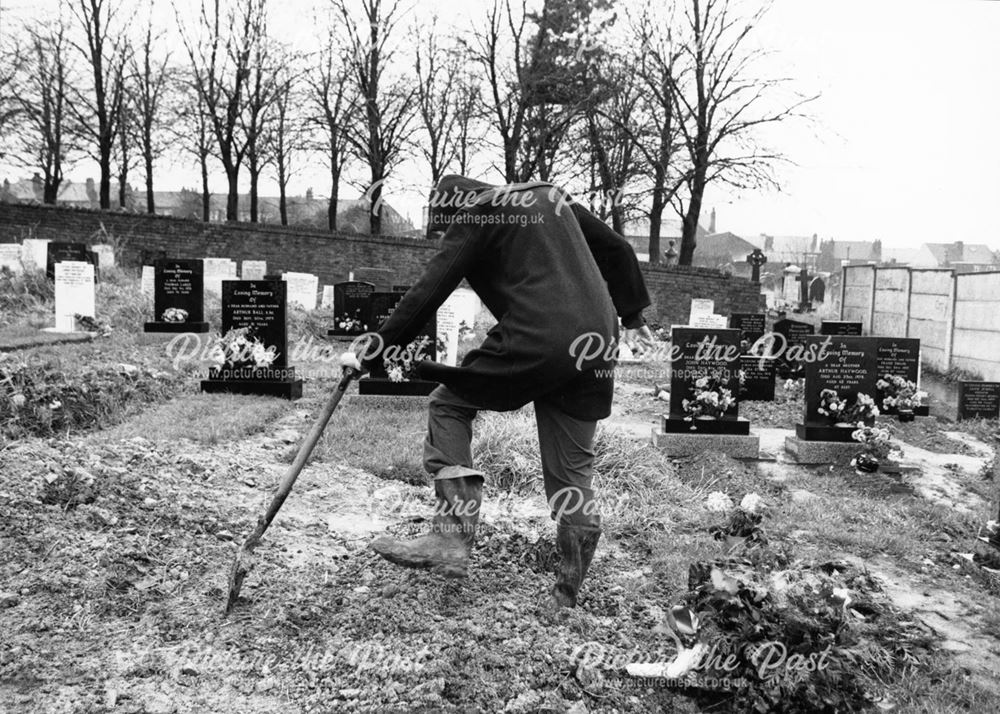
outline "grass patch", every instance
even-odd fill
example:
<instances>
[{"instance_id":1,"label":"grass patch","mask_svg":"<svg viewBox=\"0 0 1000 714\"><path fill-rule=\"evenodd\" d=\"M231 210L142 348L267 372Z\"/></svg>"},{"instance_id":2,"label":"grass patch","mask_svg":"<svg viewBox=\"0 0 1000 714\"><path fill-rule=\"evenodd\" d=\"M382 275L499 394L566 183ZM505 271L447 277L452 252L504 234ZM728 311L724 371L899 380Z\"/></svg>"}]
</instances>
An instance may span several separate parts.
<instances>
[{"instance_id":1,"label":"grass patch","mask_svg":"<svg viewBox=\"0 0 1000 714\"><path fill-rule=\"evenodd\" d=\"M230 394L190 394L147 410L126 424L108 430L99 435L102 440L113 441L141 435L155 442L174 442L184 439L207 445L239 441L262 431L273 421L291 409L293 403L268 397Z\"/></svg>"}]
</instances>

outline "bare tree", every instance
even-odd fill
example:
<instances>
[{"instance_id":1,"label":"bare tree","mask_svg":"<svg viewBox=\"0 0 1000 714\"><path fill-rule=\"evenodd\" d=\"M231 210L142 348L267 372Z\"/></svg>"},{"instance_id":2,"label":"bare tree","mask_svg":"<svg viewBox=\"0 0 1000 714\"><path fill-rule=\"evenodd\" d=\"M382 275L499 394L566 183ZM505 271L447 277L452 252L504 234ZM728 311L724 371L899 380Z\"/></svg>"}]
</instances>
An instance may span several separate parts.
<instances>
[{"instance_id":1,"label":"bare tree","mask_svg":"<svg viewBox=\"0 0 1000 714\"><path fill-rule=\"evenodd\" d=\"M278 72L285 59L267 35L266 23L262 21L260 34L254 46L250 69L250 77L244 111L242 117L247 166L250 180L250 221L256 223L259 219L258 207L259 201L259 178L265 167L269 163L267 133L271 112L279 91Z\"/></svg>"},{"instance_id":2,"label":"bare tree","mask_svg":"<svg viewBox=\"0 0 1000 714\"><path fill-rule=\"evenodd\" d=\"M369 167L370 179L366 195L370 203L369 230L372 235L380 235L383 215L382 195L384 186L412 134L415 111L415 90L405 77L390 78L386 69L391 67L396 53L390 41L402 17L398 0L359 0L362 18L360 22L349 8L347 0L334 0L346 30L349 52L347 60L359 93L364 120L349 128L348 138L354 151Z\"/></svg>"},{"instance_id":3,"label":"bare tree","mask_svg":"<svg viewBox=\"0 0 1000 714\"><path fill-rule=\"evenodd\" d=\"M18 115L15 130L13 159L21 165L38 169L42 179L42 201L47 204L56 203L67 162L76 148L68 126L70 122L70 86L72 81L70 51L66 27L61 17L57 22L42 23L27 29L27 46L24 61L14 82L14 99L17 104Z\"/></svg>"},{"instance_id":4,"label":"bare tree","mask_svg":"<svg viewBox=\"0 0 1000 714\"><path fill-rule=\"evenodd\" d=\"M250 64L254 49L262 37L266 0L247 0L237 3L237 8L222 7L222 0L203 0L198 17L199 29L197 37L183 27L183 13L175 6L175 12L190 62L194 88L200 98L206 120L217 145L217 153L226 173L228 186L227 207L227 221L239 220L238 201L238 181L247 146L241 140L241 117L245 108L251 72Z\"/></svg>"},{"instance_id":5,"label":"bare tree","mask_svg":"<svg viewBox=\"0 0 1000 714\"><path fill-rule=\"evenodd\" d=\"M441 45L440 36L436 30L437 19L433 18L425 35L417 25L414 29L415 47L416 100L424 140L418 142L420 154L429 166L432 185L436 185L445 172L448 166L457 156L460 146L455 135L462 128L458 121L458 114L465 108L460 102L456 101L460 82L461 58L456 52Z\"/></svg>"},{"instance_id":6,"label":"bare tree","mask_svg":"<svg viewBox=\"0 0 1000 714\"><path fill-rule=\"evenodd\" d=\"M130 102L124 100L119 107L119 116L117 121L116 146L113 155L113 162L116 167L116 175L118 186L118 199L119 207L123 209L128 208L128 179L130 171L135 168L140 158L136 152L138 129L135 113Z\"/></svg>"},{"instance_id":7,"label":"bare tree","mask_svg":"<svg viewBox=\"0 0 1000 714\"><path fill-rule=\"evenodd\" d=\"M273 105L273 115L265 139L267 146L267 152L274 166L279 190L279 212L281 225L288 225L287 194L288 183L293 173L293 158L303 147L303 117L298 108L301 104L302 97L298 89L297 77L294 70L289 69L287 62L276 80L276 92Z\"/></svg>"},{"instance_id":8,"label":"bare tree","mask_svg":"<svg viewBox=\"0 0 1000 714\"><path fill-rule=\"evenodd\" d=\"M763 78L755 74L755 66L763 51L752 47L748 38L766 10L766 6L748 18L738 16L729 0L687 0L679 34L680 58L684 66L675 83L675 109L683 118L679 125L689 166L685 176L685 195L675 194L675 203L684 223L678 261L682 265L690 265L696 246L696 234L706 185L718 181L742 188L776 184L772 171L774 164L783 159L782 154L759 145L760 127L779 123L799 115L797 110L816 97L798 97L789 101L779 101L776 90L789 81L782 78Z\"/></svg>"},{"instance_id":9,"label":"bare tree","mask_svg":"<svg viewBox=\"0 0 1000 714\"><path fill-rule=\"evenodd\" d=\"M146 213L155 214L154 185L154 165L166 147L164 139L165 105L172 80L172 73L169 67L170 53L166 52L157 58L158 49L162 41L162 33L154 34L151 16L141 40L130 59L127 81L127 98L133 112L138 143L141 151L145 182Z\"/></svg>"},{"instance_id":10,"label":"bare tree","mask_svg":"<svg viewBox=\"0 0 1000 714\"><path fill-rule=\"evenodd\" d=\"M16 96L16 80L26 58L24 50L18 43L14 34L8 30L4 32L0 31L0 160L4 157L4 140L8 135L7 127L12 124L20 112L20 106Z\"/></svg>"},{"instance_id":11,"label":"bare tree","mask_svg":"<svg viewBox=\"0 0 1000 714\"><path fill-rule=\"evenodd\" d=\"M350 70L346 58L338 54L335 40L330 36L319 54L317 69L305 75L312 110L310 122L323 137L321 143L330 173L331 186L328 210L328 226L331 231L337 230L337 212L341 177L349 156L349 129L356 116L356 105L350 79Z\"/></svg>"},{"instance_id":12,"label":"bare tree","mask_svg":"<svg viewBox=\"0 0 1000 714\"><path fill-rule=\"evenodd\" d=\"M479 150L483 137L480 129L482 114L480 108L482 104L478 81L468 71L460 70L451 97L455 121L454 136L456 170L461 175L465 176L469 175L472 156Z\"/></svg>"},{"instance_id":13,"label":"bare tree","mask_svg":"<svg viewBox=\"0 0 1000 714\"><path fill-rule=\"evenodd\" d=\"M125 29L118 20L120 11L124 6L111 0L75 0L68 4L83 36L83 41L74 45L84 56L89 67L90 81L89 91L79 91L71 104L79 131L96 150L95 157L100 169L99 204L102 209L110 209L110 187L113 153L119 138L118 123L122 115L121 109L124 98L124 67L127 59Z\"/></svg>"}]
</instances>

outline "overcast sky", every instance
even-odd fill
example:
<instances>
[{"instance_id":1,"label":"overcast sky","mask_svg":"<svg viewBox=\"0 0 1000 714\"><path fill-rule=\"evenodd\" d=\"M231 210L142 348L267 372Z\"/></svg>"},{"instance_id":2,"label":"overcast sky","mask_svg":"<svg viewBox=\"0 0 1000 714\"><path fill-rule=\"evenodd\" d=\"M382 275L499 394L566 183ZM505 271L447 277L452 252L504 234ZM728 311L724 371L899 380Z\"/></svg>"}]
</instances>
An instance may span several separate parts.
<instances>
[{"instance_id":1,"label":"overcast sky","mask_svg":"<svg viewBox=\"0 0 1000 714\"><path fill-rule=\"evenodd\" d=\"M902 248L928 241L983 242L1000 249L1000 2L985 0L777 0L757 32L760 42L774 51L766 67L769 74L792 77L802 93L822 95L808 108L814 122L783 128L768 140L796 163L779 169L782 191L733 194L717 188L708 190L703 225L712 206L718 212L717 228L748 236L762 233L812 235L847 240L882 239L885 244ZM314 7L323 5L322 0L282 0L272 26L299 45L311 45L315 24L309 21ZM389 201L418 223L426 189L423 169L407 165L389 186ZM414 1L414 11L428 15L435 11L448 21L463 25L489 0ZM195 167L168 166L157 175L157 186L164 189L198 185ZM328 191L325 171L320 166L301 172L289 189L299 195L309 186L324 196ZM20 16L39 14L55 6L54 0L0 0L0 5ZM168 23L174 17L170 1L154 0L154 11ZM97 174L95 165L83 164L70 174L76 180ZM225 190L220 168L214 189ZM268 183L262 192L276 194L276 188Z\"/></svg>"}]
</instances>

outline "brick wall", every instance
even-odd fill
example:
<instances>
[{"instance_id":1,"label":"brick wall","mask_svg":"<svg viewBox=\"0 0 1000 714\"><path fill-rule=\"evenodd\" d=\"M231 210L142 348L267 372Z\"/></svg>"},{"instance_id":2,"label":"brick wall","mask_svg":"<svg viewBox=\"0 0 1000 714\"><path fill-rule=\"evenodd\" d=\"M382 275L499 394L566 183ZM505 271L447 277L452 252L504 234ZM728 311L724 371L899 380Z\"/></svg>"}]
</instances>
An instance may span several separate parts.
<instances>
[{"instance_id":1,"label":"brick wall","mask_svg":"<svg viewBox=\"0 0 1000 714\"><path fill-rule=\"evenodd\" d=\"M143 252L164 250L170 258L220 257L236 260L266 260L269 272L309 272L319 276L321 285L346 279L349 272L367 268L389 268L395 275L387 280L398 285L415 281L435 248L433 242L412 238L353 236L298 228L242 223L210 223L176 218L35 205L0 203L0 242L18 241L27 237L95 243L109 241L100 233L110 234L120 247L119 263L138 266ZM654 305L647 313L648 322L664 325L687 324L691 297L714 299L717 313L762 311L765 303L758 286L746 279L726 275L708 268L643 266Z\"/></svg>"}]
</instances>

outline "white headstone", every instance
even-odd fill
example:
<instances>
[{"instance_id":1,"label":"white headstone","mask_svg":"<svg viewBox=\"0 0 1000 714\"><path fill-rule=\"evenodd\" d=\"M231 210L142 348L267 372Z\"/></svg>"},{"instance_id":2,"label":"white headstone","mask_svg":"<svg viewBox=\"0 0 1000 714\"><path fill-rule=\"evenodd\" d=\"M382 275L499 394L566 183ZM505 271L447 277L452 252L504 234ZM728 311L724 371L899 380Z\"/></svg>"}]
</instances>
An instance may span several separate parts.
<instances>
[{"instance_id":1,"label":"white headstone","mask_svg":"<svg viewBox=\"0 0 1000 714\"><path fill-rule=\"evenodd\" d=\"M701 326L696 324L697 320L704 316L711 315L714 313L714 301L707 299L696 299L692 298L691 303L689 321L689 326Z\"/></svg>"},{"instance_id":2,"label":"white headstone","mask_svg":"<svg viewBox=\"0 0 1000 714\"><path fill-rule=\"evenodd\" d=\"M63 261L55 264L55 332L75 332L75 314L95 317L95 277L94 266L90 263L75 261Z\"/></svg>"},{"instance_id":3,"label":"white headstone","mask_svg":"<svg viewBox=\"0 0 1000 714\"><path fill-rule=\"evenodd\" d=\"M49 240L43 239L25 239L22 244L21 255L21 259L22 263L26 269L41 270L45 270L47 264L48 248Z\"/></svg>"},{"instance_id":4,"label":"white headstone","mask_svg":"<svg viewBox=\"0 0 1000 714\"><path fill-rule=\"evenodd\" d=\"M143 295L153 299L155 295L155 266L142 265L141 287L141 291Z\"/></svg>"},{"instance_id":5,"label":"white headstone","mask_svg":"<svg viewBox=\"0 0 1000 714\"><path fill-rule=\"evenodd\" d=\"M455 300L455 292L441 305L436 314L437 335L444 343L444 354L437 354L437 361L450 366L456 366L459 341L459 321L456 311L456 307L459 300Z\"/></svg>"},{"instance_id":6,"label":"white headstone","mask_svg":"<svg viewBox=\"0 0 1000 714\"><path fill-rule=\"evenodd\" d=\"M712 314L701 315L696 318L693 318L689 326L707 329L724 329L728 328L728 321L726 317L722 315Z\"/></svg>"},{"instance_id":7,"label":"white headstone","mask_svg":"<svg viewBox=\"0 0 1000 714\"><path fill-rule=\"evenodd\" d=\"M113 246L106 244L96 244L91 247L91 250L97 254L99 267L102 270L116 265Z\"/></svg>"},{"instance_id":8,"label":"white headstone","mask_svg":"<svg viewBox=\"0 0 1000 714\"><path fill-rule=\"evenodd\" d=\"M0 269L6 268L15 274L23 272L21 260L21 245L16 243L0 243Z\"/></svg>"},{"instance_id":9,"label":"white headstone","mask_svg":"<svg viewBox=\"0 0 1000 714\"><path fill-rule=\"evenodd\" d=\"M287 282L287 300L289 304L297 303L307 310L316 310L319 277L310 273L284 272L281 278Z\"/></svg>"},{"instance_id":10,"label":"white headstone","mask_svg":"<svg viewBox=\"0 0 1000 714\"><path fill-rule=\"evenodd\" d=\"M334 286L330 285L324 285L322 291L321 308L326 309L334 309Z\"/></svg>"},{"instance_id":11,"label":"white headstone","mask_svg":"<svg viewBox=\"0 0 1000 714\"><path fill-rule=\"evenodd\" d=\"M475 327L477 317L482 305L481 301L476 293L470 289L466 288L457 288L449 299L454 299L454 308L458 323L464 323L470 329Z\"/></svg>"},{"instance_id":12,"label":"white headstone","mask_svg":"<svg viewBox=\"0 0 1000 714\"><path fill-rule=\"evenodd\" d=\"M221 284L223 280L229 280L236 279L236 262L229 259L219 258L203 258L204 274L204 292L206 295L211 294L221 298Z\"/></svg>"},{"instance_id":13,"label":"white headstone","mask_svg":"<svg viewBox=\"0 0 1000 714\"><path fill-rule=\"evenodd\" d=\"M244 260L241 264L241 269L240 276L242 280L263 280L267 272L267 265L266 261L252 260Z\"/></svg>"}]
</instances>

